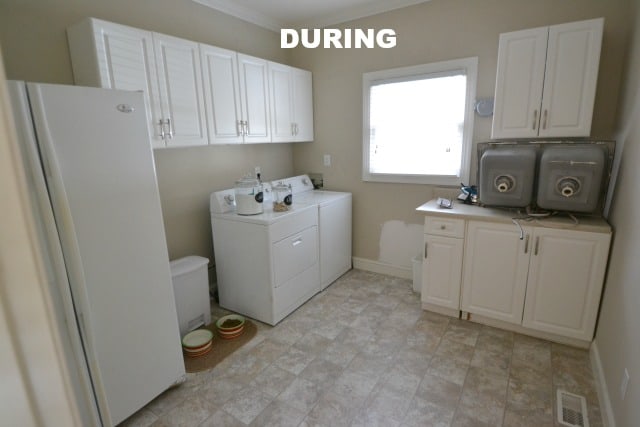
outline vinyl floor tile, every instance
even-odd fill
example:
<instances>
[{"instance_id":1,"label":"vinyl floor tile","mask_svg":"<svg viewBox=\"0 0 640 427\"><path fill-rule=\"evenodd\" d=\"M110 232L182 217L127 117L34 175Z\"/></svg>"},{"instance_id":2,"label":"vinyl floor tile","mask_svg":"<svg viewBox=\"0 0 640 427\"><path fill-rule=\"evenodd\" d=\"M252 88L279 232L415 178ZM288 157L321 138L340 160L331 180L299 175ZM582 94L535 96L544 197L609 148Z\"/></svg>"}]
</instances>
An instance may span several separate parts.
<instances>
[{"instance_id":1,"label":"vinyl floor tile","mask_svg":"<svg viewBox=\"0 0 640 427\"><path fill-rule=\"evenodd\" d=\"M534 427L559 426L555 420L556 389L560 388L587 397L589 421L592 427L603 426L588 352L583 350L422 310L420 296L412 292L411 281L358 270L351 270L274 327L257 322L259 331L254 339L210 371L187 375L186 383L166 391L123 423L123 427L163 427L182 426L205 427L256 427L367 426ZM230 313L212 303L212 319Z\"/></svg>"}]
</instances>

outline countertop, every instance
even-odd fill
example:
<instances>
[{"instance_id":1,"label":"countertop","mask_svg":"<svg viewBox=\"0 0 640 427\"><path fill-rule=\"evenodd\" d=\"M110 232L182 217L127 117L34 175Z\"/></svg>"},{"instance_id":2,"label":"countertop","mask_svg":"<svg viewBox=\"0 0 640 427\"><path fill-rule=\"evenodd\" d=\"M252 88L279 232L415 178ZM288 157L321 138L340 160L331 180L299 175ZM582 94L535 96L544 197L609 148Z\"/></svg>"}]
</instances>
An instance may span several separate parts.
<instances>
[{"instance_id":1,"label":"countertop","mask_svg":"<svg viewBox=\"0 0 640 427\"><path fill-rule=\"evenodd\" d=\"M604 218L598 217L574 215L578 221L577 225L569 215L565 213L561 213L548 217L535 218L527 217L524 209L510 208L490 208L477 205L468 205L454 199L452 209L438 207L435 199L427 202L415 209L427 215L452 218L498 222L506 223L511 222L516 218L522 219L519 223L524 226L534 226L604 233L611 233L611 228Z\"/></svg>"}]
</instances>

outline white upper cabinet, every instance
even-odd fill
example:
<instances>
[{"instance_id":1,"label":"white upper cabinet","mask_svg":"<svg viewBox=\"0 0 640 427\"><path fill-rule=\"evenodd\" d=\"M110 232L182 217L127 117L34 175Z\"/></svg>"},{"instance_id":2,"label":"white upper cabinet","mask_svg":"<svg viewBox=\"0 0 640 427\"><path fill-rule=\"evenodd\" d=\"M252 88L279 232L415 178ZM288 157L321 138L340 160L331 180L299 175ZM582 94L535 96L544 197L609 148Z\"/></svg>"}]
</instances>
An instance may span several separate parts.
<instances>
[{"instance_id":1,"label":"white upper cabinet","mask_svg":"<svg viewBox=\"0 0 640 427\"><path fill-rule=\"evenodd\" d=\"M312 78L310 72L213 46L91 18L87 18L67 30L75 83L81 85L126 90L139 90L144 92L148 116L149 131L155 148L224 144L311 141L313 137Z\"/></svg>"},{"instance_id":2,"label":"white upper cabinet","mask_svg":"<svg viewBox=\"0 0 640 427\"><path fill-rule=\"evenodd\" d=\"M313 112L312 77L312 72L297 68L292 68L293 76L293 103L294 109L295 137L295 141L303 142L308 141L313 141L314 137Z\"/></svg>"},{"instance_id":3,"label":"white upper cabinet","mask_svg":"<svg viewBox=\"0 0 640 427\"><path fill-rule=\"evenodd\" d=\"M211 144L223 144L242 143L244 139L243 134L243 123L238 73L237 52L202 44L200 46L204 85L209 139Z\"/></svg>"},{"instance_id":4,"label":"white upper cabinet","mask_svg":"<svg viewBox=\"0 0 640 427\"><path fill-rule=\"evenodd\" d=\"M202 94L202 80L197 43L90 18L68 29L68 37L75 80L76 84L126 90L143 90L149 114L149 129L155 147L207 144L206 127Z\"/></svg>"},{"instance_id":5,"label":"white upper cabinet","mask_svg":"<svg viewBox=\"0 0 640 427\"><path fill-rule=\"evenodd\" d=\"M271 129L269 120L269 94L267 61L262 59L238 53L239 85L241 97L241 102L242 116L244 120L243 126L244 142L251 143L271 142Z\"/></svg>"},{"instance_id":6,"label":"white upper cabinet","mask_svg":"<svg viewBox=\"0 0 640 427\"><path fill-rule=\"evenodd\" d=\"M277 142L297 142L313 140L313 114L312 81L311 72L277 63L269 62L269 69L271 108L271 115L272 141Z\"/></svg>"},{"instance_id":7,"label":"white upper cabinet","mask_svg":"<svg viewBox=\"0 0 640 427\"><path fill-rule=\"evenodd\" d=\"M500 34L499 44L494 114L491 138L565 137L590 135L599 64L604 18L589 20Z\"/></svg>"},{"instance_id":8,"label":"white upper cabinet","mask_svg":"<svg viewBox=\"0 0 640 427\"><path fill-rule=\"evenodd\" d=\"M548 27L499 35L500 37L498 59L494 114L493 119L492 138L504 138L530 136L537 136L541 98L543 90Z\"/></svg>"},{"instance_id":9,"label":"white upper cabinet","mask_svg":"<svg viewBox=\"0 0 640 427\"><path fill-rule=\"evenodd\" d=\"M295 126L293 96L293 75L292 68L286 65L269 62L268 66L270 90L271 112L271 120L272 138L273 142L290 142L295 140Z\"/></svg>"},{"instance_id":10,"label":"white upper cabinet","mask_svg":"<svg viewBox=\"0 0 640 427\"><path fill-rule=\"evenodd\" d=\"M269 122L269 83L267 75L267 61L262 59L240 54L233 51L201 44L200 47L203 66L205 94L210 144L259 143L271 142L273 129Z\"/></svg>"},{"instance_id":11,"label":"white upper cabinet","mask_svg":"<svg viewBox=\"0 0 640 427\"><path fill-rule=\"evenodd\" d=\"M137 29L94 19L87 19L67 29L75 84L125 90L144 90L150 135L155 137L153 143L163 142L159 137L159 129L156 125L162 117L153 43L152 33Z\"/></svg>"},{"instance_id":12,"label":"white upper cabinet","mask_svg":"<svg viewBox=\"0 0 640 427\"><path fill-rule=\"evenodd\" d=\"M160 95L163 123L157 122L161 137L164 136L167 147L182 146L207 145L208 141L206 125L200 59L198 44L190 41L155 33L153 35Z\"/></svg>"}]
</instances>

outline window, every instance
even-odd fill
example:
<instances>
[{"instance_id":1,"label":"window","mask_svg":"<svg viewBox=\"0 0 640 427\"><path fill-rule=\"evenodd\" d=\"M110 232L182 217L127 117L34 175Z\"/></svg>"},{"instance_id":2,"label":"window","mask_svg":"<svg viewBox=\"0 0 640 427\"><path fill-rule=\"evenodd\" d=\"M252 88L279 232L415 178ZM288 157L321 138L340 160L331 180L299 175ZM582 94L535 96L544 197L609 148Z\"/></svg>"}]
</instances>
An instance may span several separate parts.
<instances>
[{"instance_id":1,"label":"window","mask_svg":"<svg viewBox=\"0 0 640 427\"><path fill-rule=\"evenodd\" d=\"M367 73L363 74L363 180L369 181L455 185L468 182L472 132L473 128L473 102L475 95L477 68L477 57Z\"/></svg>"}]
</instances>

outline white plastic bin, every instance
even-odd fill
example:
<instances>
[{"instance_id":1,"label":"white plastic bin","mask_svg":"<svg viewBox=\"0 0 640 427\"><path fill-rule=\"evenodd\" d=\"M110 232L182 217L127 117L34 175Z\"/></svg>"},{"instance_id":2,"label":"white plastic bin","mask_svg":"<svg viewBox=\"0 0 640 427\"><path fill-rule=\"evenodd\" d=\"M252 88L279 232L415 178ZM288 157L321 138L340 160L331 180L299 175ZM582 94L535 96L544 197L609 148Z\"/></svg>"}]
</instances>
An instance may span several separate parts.
<instances>
[{"instance_id":1,"label":"white plastic bin","mask_svg":"<svg viewBox=\"0 0 640 427\"><path fill-rule=\"evenodd\" d=\"M413 291L421 294L422 282L422 256L420 254L413 258L412 262L413 266Z\"/></svg>"},{"instance_id":2,"label":"white plastic bin","mask_svg":"<svg viewBox=\"0 0 640 427\"><path fill-rule=\"evenodd\" d=\"M200 256L188 256L170 262L170 266L181 338L187 333L203 325L208 325L211 321L211 314L209 296L208 271L208 259Z\"/></svg>"}]
</instances>

